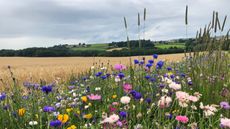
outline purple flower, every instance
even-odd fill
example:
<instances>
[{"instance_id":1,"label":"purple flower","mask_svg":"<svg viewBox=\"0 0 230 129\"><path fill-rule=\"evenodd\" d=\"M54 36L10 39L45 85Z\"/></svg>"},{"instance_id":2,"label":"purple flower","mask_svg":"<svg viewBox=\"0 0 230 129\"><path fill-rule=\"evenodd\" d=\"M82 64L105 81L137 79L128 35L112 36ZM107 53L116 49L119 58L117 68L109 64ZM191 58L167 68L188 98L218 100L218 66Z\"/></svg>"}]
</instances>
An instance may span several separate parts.
<instances>
[{"instance_id":1,"label":"purple flower","mask_svg":"<svg viewBox=\"0 0 230 129\"><path fill-rule=\"evenodd\" d=\"M53 120L55 121L50 121L50 126L52 127L56 127L61 126L62 122L58 120Z\"/></svg>"},{"instance_id":2,"label":"purple flower","mask_svg":"<svg viewBox=\"0 0 230 129\"><path fill-rule=\"evenodd\" d=\"M122 118L126 118L127 116L127 112L123 111L122 111L119 113Z\"/></svg>"},{"instance_id":3,"label":"purple flower","mask_svg":"<svg viewBox=\"0 0 230 129\"><path fill-rule=\"evenodd\" d=\"M117 123L116 124L120 127L122 127L123 123L121 121L117 121Z\"/></svg>"},{"instance_id":4,"label":"purple flower","mask_svg":"<svg viewBox=\"0 0 230 129\"><path fill-rule=\"evenodd\" d=\"M157 59L158 57L158 55L157 54L153 54L153 58Z\"/></svg>"},{"instance_id":5,"label":"purple flower","mask_svg":"<svg viewBox=\"0 0 230 129\"><path fill-rule=\"evenodd\" d=\"M54 107L50 106L44 106L43 109L44 112L52 112L56 110Z\"/></svg>"},{"instance_id":6,"label":"purple flower","mask_svg":"<svg viewBox=\"0 0 230 129\"><path fill-rule=\"evenodd\" d=\"M220 103L221 108L226 109L230 109L230 106L228 102L223 101L223 102Z\"/></svg>"},{"instance_id":7,"label":"purple flower","mask_svg":"<svg viewBox=\"0 0 230 129\"><path fill-rule=\"evenodd\" d=\"M28 82L23 82L24 87L29 88L33 85L32 84Z\"/></svg>"},{"instance_id":8,"label":"purple flower","mask_svg":"<svg viewBox=\"0 0 230 129\"><path fill-rule=\"evenodd\" d=\"M0 101L4 100L6 98L6 94L4 93L0 93Z\"/></svg>"},{"instance_id":9,"label":"purple flower","mask_svg":"<svg viewBox=\"0 0 230 129\"><path fill-rule=\"evenodd\" d=\"M68 86L68 89L71 90L75 88L75 86L73 84L72 86Z\"/></svg>"},{"instance_id":10,"label":"purple flower","mask_svg":"<svg viewBox=\"0 0 230 129\"><path fill-rule=\"evenodd\" d=\"M52 86L42 86L42 91L46 93L47 94L50 92L52 92Z\"/></svg>"},{"instance_id":11,"label":"purple flower","mask_svg":"<svg viewBox=\"0 0 230 129\"><path fill-rule=\"evenodd\" d=\"M36 83L32 86L34 86L34 89L38 89L40 86L41 85Z\"/></svg>"}]
</instances>

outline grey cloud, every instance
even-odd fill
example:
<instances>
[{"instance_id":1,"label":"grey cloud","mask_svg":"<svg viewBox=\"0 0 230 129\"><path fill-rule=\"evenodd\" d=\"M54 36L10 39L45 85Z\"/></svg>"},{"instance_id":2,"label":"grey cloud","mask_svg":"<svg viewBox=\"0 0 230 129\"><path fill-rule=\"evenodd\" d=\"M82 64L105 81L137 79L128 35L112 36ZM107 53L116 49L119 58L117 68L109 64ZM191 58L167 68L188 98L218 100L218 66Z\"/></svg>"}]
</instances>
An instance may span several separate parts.
<instances>
[{"instance_id":1,"label":"grey cloud","mask_svg":"<svg viewBox=\"0 0 230 129\"><path fill-rule=\"evenodd\" d=\"M140 12L143 18L143 8L147 7L146 37L153 40L160 40L185 37L184 12L186 4L189 4L189 31L188 33L189 37L195 36L196 30L202 27L210 21L212 13L212 10L216 10L220 12L220 17L224 17L225 14L230 14L230 10L228 6L230 2L229 0L195 0L191 1L179 0L105 0L29 0L16 0L12 1L6 0L0 0L0 49L5 48L20 48L36 46L44 46L65 43L75 43L79 41L82 41L90 43L105 42L117 41L126 39L123 20L123 16L126 16L129 28L129 34L132 39L137 39L137 13ZM229 28L230 26L229 22L225 25Z\"/></svg>"}]
</instances>

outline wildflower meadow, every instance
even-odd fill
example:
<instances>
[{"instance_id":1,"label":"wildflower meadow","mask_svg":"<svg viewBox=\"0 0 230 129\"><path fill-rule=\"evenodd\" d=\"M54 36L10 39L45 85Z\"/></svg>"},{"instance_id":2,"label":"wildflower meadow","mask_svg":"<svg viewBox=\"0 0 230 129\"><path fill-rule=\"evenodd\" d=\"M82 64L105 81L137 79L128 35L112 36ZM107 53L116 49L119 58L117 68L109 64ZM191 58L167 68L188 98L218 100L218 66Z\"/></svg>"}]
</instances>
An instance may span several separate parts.
<instances>
[{"instance_id":1,"label":"wildflower meadow","mask_svg":"<svg viewBox=\"0 0 230 129\"><path fill-rule=\"evenodd\" d=\"M229 69L230 65L229 51L222 51L221 46L229 36L228 35L218 39L212 37L210 32L215 30L215 25L212 29L210 25L209 32L207 28L197 37L196 42L199 46L191 52L186 52L183 61L171 62L157 59L162 55L153 54L151 59L147 60L143 57L129 58L130 64L126 65L121 62L114 65L103 63L96 63L87 71L78 76L72 76L64 82L55 81L52 83L47 83L42 80L39 82L31 82L25 81L21 87L14 75L14 72L10 65L8 68L13 83L0 93L0 128L3 129L91 129L173 129L211 129L221 128L225 129L230 128L230 73ZM4 84L4 79L0 81Z\"/></svg>"}]
</instances>

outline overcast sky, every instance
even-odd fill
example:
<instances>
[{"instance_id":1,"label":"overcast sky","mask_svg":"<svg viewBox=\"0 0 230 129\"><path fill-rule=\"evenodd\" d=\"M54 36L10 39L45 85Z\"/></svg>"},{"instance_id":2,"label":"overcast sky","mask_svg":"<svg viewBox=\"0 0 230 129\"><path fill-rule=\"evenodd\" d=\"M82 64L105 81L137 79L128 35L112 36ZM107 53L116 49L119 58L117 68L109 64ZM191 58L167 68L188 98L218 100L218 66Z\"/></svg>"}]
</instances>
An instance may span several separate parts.
<instances>
[{"instance_id":1,"label":"overcast sky","mask_svg":"<svg viewBox=\"0 0 230 129\"><path fill-rule=\"evenodd\" d=\"M123 21L123 17L126 16L128 24L128 32L131 39L138 39L137 18L137 13L140 12L142 19L144 8L147 8L146 35L145 35L146 39L157 40L163 40L179 38L184 38L186 34L185 32L184 17L186 3L189 5L189 16L188 37L195 37L196 30L208 23L211 19L213 10L219 11L220 18L223 19L225 15L230 15L230 0L0 0L0 49L19 49L29 47L51 46L57 44L72 44L81 42L90 43L102 43L116 41L126 40L126 36ZM230 20L228 19L226 27L230 29Z\"/></svg>"}]
</instances>

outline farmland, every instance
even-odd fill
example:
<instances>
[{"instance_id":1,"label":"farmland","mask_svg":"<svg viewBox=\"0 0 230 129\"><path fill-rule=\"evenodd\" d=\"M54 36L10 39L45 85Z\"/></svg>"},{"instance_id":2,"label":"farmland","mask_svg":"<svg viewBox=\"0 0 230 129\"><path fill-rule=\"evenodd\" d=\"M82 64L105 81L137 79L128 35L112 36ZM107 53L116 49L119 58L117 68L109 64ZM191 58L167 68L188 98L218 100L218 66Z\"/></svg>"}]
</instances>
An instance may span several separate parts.
<instances>
[{"instance_id":1,"label":"farmland","mask_svg":"<svg viewBox=\"0 0 230 129\"><path fill-rule=\"evenodd\" d=\"M12 81L10 79L9 81L10 74L7 67L10 66L12 67L12 70L16 77L20 82L21 85L23 81L24 81L28 80L29 82L32 78L33 81L38 81L41 79L43 79L49 82L51 82L57 79L61 79L63 81L69 78L72 74L77 75L88 70L95 63L105 63L103 64L107 66L107 62L109 62L111 66L112 65L122 62L125 64L129 64L129 57L72 57L42 58L35 58L15 57L0 57L0 77L4 79L5 81L10 82ZM184 54L169 54L167 55L161 55L159 59L171 61L180 61L184 58ZM141 56L137 57L136 55L136 57L132 57L132 59L139 59L143 57ZM146 56L145 55L146 59L150 59L153 57L151 56ZM0 83L0 87L2 88L4 87L2 83Z\"/></svg>"}]
</instances>

